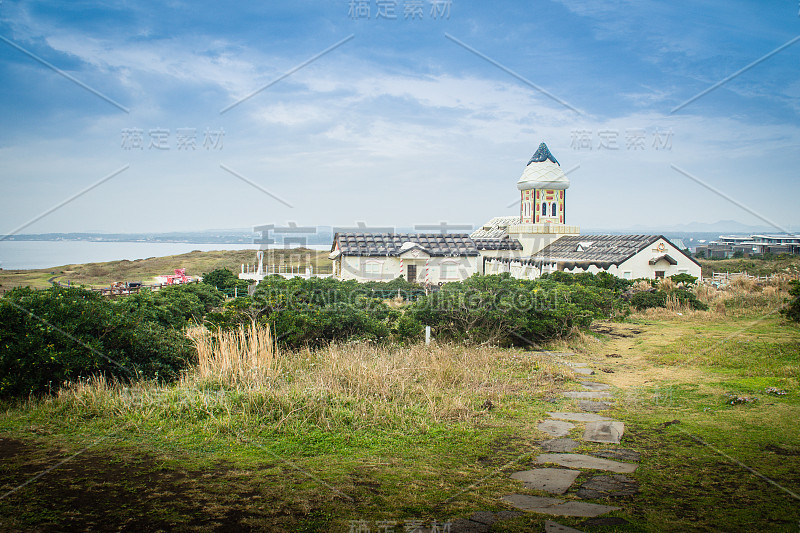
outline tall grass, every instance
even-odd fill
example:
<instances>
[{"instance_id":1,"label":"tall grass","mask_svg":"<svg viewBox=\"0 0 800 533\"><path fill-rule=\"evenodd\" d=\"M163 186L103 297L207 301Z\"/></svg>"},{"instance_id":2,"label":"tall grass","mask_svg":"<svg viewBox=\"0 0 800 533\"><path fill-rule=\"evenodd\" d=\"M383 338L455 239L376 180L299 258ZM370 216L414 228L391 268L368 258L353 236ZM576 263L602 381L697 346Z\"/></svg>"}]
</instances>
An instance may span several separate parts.
<instances>
[{"instance_id":1,"label":"tall grass","mask_svg":"<svg viewBox=\"0 0 800 533\"><path fill-rule=\"evenodd\" d=\"M374 427L402 429L421 428L450 421L468 422L487 416L486 405L500 407L555 393L562 383L573 377L570 371L534 353L483 346L473 347L439 344L399 347L364 343L336 344L317 350L275 352L268 327L251 325L228 333L194 329L189 333L198 349L199 363L172 385L142 382L131 385L111 384L99 378L65 387L57 396L43 401L51 408L87 416L116 416L135 424L198 424L210 432L235 432L248 425L271 431L294 431L356 429Z\"/></svg>"},{"instance_id":2,"label":"tall grass","mask_svg":"<svg viewBox=\"0 0 800 533\"><path fill-rule=\"evenodd\" d=\"M709 311L692 310L686 302L682 302L674 296L667 296L665 308L651 308L633 312L631 316L652 319L667 319L682 316L687 319L713 321L724 315L739 316L762 315L774 312L785 305L788 294L788 280L776 278L766 283L741 277L735 279L728 285L719 288L707 283L699 283L690 289L694 292L698 300L708 305ZM650 290L650 283L638 280L633 287L633 291ZM660 282L659 289L675 287L674 282L668 278Z\"/></svg>"},{"instance_id":3,"label":"tall grass","mask_svg":"<svg viewBox=\"0 0 800 533\"><path fill-rule=\"evenodd\" d=\"M248 326L242 325L231 331L218 330L211 332L201 326L189 329L187 334L194 342L198 355L198 364L196 375L201 379L215 378L227 383L245 382L259 384L263 383L263 378L273 376L277 370L276 359L276 349L271 336L269 326L252 323Z\"/></svg>"},{"instance_id":4,"label":"tall grass","mask_svg":"<svg viewBox=\"0 0 800 533\"><path fill-rule=\"evenodd\" d=\"M784 306L788 295L788 281L776 279L766 283L744 278L736 278L730 284L718 288L710 284L700 284L694 289L699 300L705 303L717 314L747 315L768 313L776 310Z\"/></svg>"}]
</instances>

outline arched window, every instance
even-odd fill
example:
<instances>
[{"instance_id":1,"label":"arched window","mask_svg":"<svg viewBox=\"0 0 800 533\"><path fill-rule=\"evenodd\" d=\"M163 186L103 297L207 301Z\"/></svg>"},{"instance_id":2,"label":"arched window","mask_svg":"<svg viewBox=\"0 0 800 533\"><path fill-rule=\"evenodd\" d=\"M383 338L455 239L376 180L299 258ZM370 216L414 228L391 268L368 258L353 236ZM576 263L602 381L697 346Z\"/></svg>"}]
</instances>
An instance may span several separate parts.
<instances>
[{"instance_id":1,"label":"arched window","mask_svg":"<svg viewBox=\"0 0 800 533\"><path fill-rule=\"evenodd\" d=\"M372 278L380 278L382 274L382 262L371 260L367 260L364 264L364 271L365 277Z\"/></svg>"},{"instance_id":2,"label":"arched window","mask_svg":"<svg viewBox=\"0 0 800 533\"><path fill-rule=\"evenodd\" d=\"M557 203L554 202L551 204L552 208L551 216L556 217L557 215Z\"/></svg>"},{"instance_id":3,"label":"arched window","mask_svg":"<svg viewBox=\"0 0 800 533\"><path fill-rule=\"evenodd\" d=\"M542 202L542 206L541 213L542 216L547 216L547 206L546 202Z\"/></svg>"}]
</instances>

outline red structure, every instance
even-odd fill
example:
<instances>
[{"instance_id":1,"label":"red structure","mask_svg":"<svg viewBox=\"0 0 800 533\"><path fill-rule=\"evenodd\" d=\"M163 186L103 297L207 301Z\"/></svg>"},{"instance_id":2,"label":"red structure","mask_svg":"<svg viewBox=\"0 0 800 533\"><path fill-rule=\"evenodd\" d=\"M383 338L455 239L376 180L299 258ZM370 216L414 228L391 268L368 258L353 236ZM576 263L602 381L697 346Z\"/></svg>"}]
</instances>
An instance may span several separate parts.
<instances>
[{"instance_id":1,"label":"red structure","mask_svg":"<svg viewBox=\"0 0 800 533\"><path fill-rule=\"evenodd\" d=\"M170 275L164 276L166 280L166 285L181 284L188 283L192 281L191 277L185 275L185 268L174 269L174 275Z\"/></svg>"}]
</instances>

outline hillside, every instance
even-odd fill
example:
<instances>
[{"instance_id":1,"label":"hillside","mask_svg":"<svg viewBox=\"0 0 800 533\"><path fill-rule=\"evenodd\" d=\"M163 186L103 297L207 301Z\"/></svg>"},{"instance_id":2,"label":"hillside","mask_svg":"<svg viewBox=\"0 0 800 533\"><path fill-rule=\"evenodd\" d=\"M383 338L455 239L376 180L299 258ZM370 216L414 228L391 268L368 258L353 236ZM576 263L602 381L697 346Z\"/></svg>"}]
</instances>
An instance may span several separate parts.
<instances>
[{"instance_id":1,"label":"hillside","mask_svg":"<svg viewBox=\"0 0 800 533\"><path fill-rule=\"evenodd\" d=\"M66 265L45 269L17 270L0 270L0 290L7 290L20 286L30 286L36 288L46 288L50 281L95 287L105 287L114 282L137 282L153 283L155 276L170 274L177 268L185 268L187 275L198 276L218 268L228 268L236 273L240 272L242 264L254 264L257 250L224 250L203 252L195 251L184 254L143 259ZM311 254L313 267L316 272L330 272L331 265L327 257L328 252L300 249L270 251L279 263L282 256L286 264L298 266L300 254Z\"/></svg>"},{"instance_id":2,"label":"hillside","mask_svg":"<svg viewBox=\"0 0 800 533\"><path fill-rule=\"evenodd\" d=\"M717 260L705 259L697 260L701 264L703 277L711 277L713 272L746 272L751 275L763 276L780 273L784 273L794 275L800 274L800 257L794 256L784 256L774 259L761 259L757 258L751 259L740 258L734 259L721 259Z\"/></svg>"}]
</instances>

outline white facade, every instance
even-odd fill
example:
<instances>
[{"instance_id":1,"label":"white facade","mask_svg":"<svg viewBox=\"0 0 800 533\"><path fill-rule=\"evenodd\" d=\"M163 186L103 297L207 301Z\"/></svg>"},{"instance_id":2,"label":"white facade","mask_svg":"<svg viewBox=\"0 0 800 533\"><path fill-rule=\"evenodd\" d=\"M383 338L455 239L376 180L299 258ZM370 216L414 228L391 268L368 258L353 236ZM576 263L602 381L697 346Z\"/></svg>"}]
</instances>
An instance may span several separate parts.
<instances>
[{"instance_id":1,"label":"white facade","mask_svg":"<svg viewBox=\"0 0 800 533\"><path fill-rule=\"evenodd\" d=\"M443 283L455 281L463 281L477 272L481 257L477 256L447 257L432 257L420 249L415 249L396 256L339 256L334 262L334 276L341 280L374 281L390 281L402 276L410 281L422 284L438 285Z\"/></svg>"},{"instance_id":2,"label":"white facade","mask_svg":"<svg viewBox=\"0 0 800 533\"><path fill-rule=\"evenodd\" d=\"M601 261L582 265L569 266L575 262L567 258L552 257L542 261L517 260L505 258L499 258L488 261L485 274L497 274L506 272L518 279L535 279L546 273L561 271L572 273L594 273L605 272L624 279L649 279L664 278L683 273L701 279L701 266L665 238L661 237L618 264L605 264ZM586 236L587 242L591 242L592 236Z\"/></svg>"}]
</instances>

